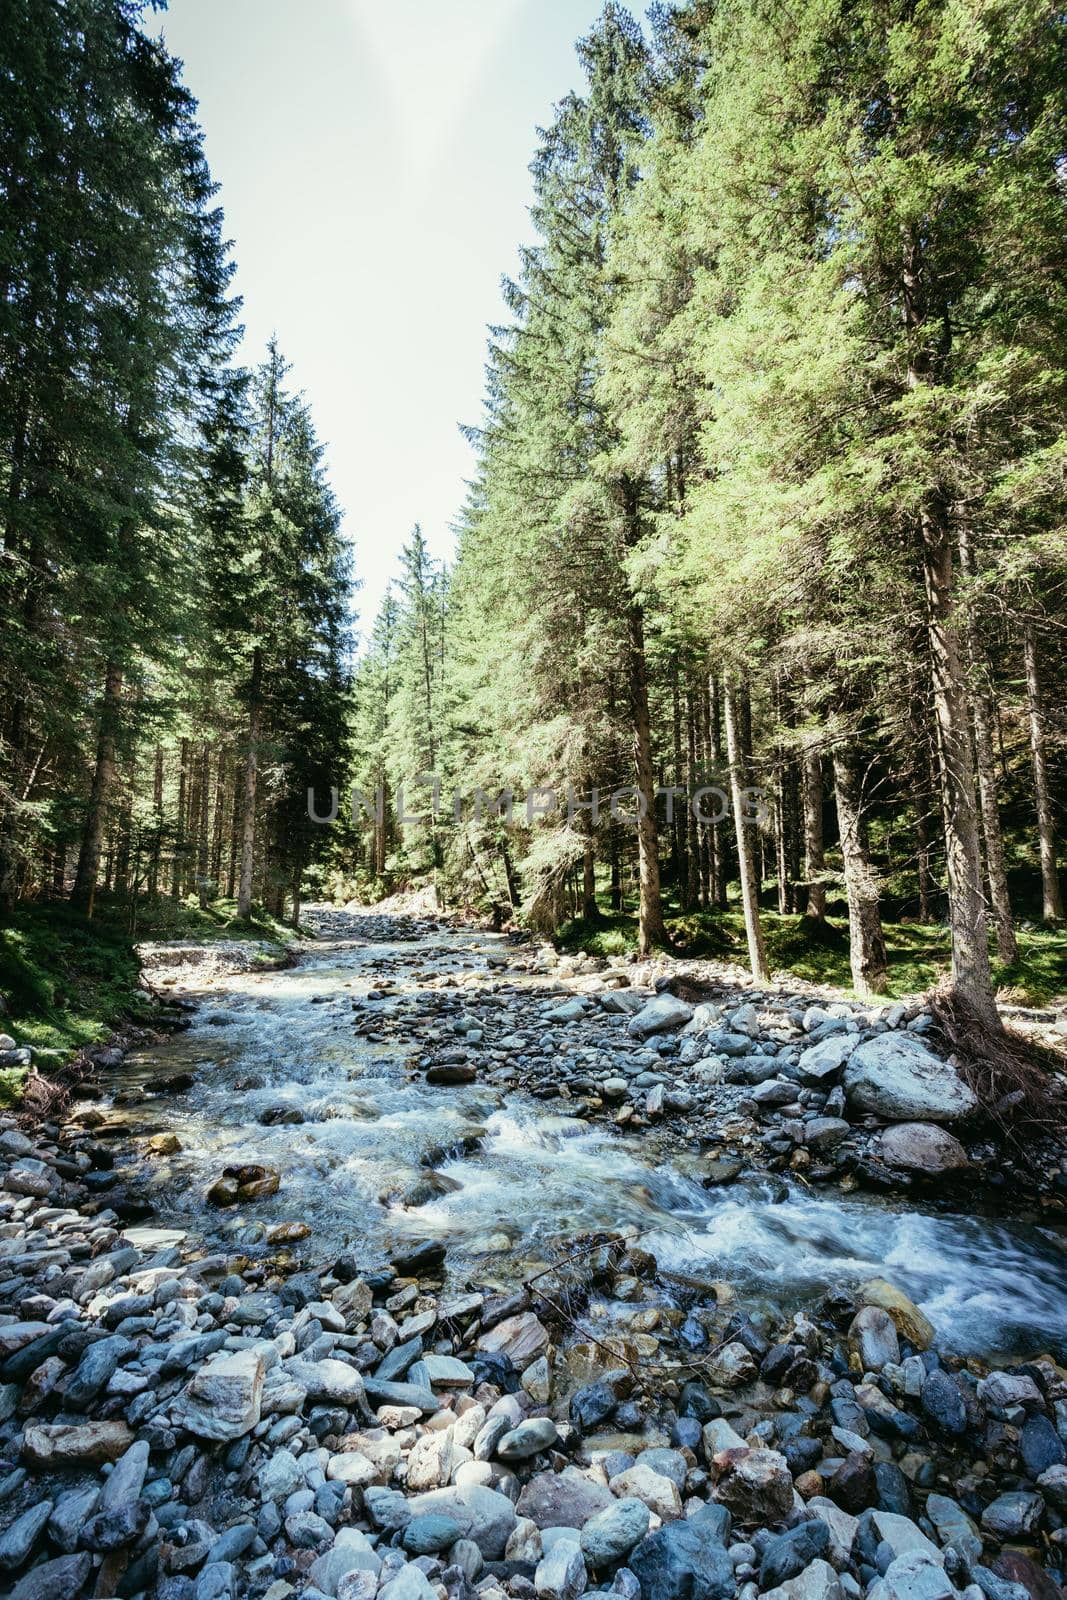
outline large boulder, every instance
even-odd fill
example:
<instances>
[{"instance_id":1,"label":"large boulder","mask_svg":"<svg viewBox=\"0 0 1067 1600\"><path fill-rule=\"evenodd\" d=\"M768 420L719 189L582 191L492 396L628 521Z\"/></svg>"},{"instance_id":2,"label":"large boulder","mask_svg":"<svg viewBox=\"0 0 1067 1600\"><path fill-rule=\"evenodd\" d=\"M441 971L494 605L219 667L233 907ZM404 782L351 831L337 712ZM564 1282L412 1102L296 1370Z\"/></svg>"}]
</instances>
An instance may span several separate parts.
<instances>
[{"instance_id":1,"label":"large boulder","mask_svg":"<svg viewBox=\"0 0 1067 1600\"><path fill-rule=\"evenodd\" d=\"M969 1161L965 1148L955 1136L943 1128L928 1122L905 1122L892 1125L882 1133L880 1153L890 1166L922 1174L935 1175L968 1167Z\"/></svg>"},{"instance_id":2,"label":"large boulder","mask_svg":"<svg viewBox=\"0 0 1067 1600\"><path fill-rule=\"evenodd\" d=\"M853 1051L844 1068L844 1086L849 1103L859 1111L869 1112L893 1121L914 1121L951 1122L971 1114L977 1109L977 1098L950 1064L936 1056L912 1034L888 1032L865 1041Z\"/></svg>"},{"instance_id":3,"label":"large boulder","mask_svg":"<svg viewBox=\"0 0 1067 1600\"><path fill-rule=\"evenodd\" d=\"M693 1018L693 1008L688 1003L670 994L661 994L650 1000L631 1019L627 1026L627 1033L635 1039L645 1039L659 1033L678 1031Z\"/></svg>"}]
</instances>

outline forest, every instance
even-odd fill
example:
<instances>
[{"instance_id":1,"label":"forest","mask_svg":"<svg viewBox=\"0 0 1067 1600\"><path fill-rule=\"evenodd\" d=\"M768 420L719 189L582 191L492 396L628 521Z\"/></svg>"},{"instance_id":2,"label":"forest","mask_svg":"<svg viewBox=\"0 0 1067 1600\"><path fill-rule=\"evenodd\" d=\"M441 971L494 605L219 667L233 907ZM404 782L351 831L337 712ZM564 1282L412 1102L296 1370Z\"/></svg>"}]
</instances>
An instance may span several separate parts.
<instances>
[{"instance_id":1,"label":"forest","mask_svg":"<svg viewBox=\"0 0 1067 1600\"><path fill-rule=\"evenodd\" d=\"M996 983L1018 975L1020 931L1063 921L1057 850L1067 772L1064 711L1065 85L1064 31L1047 5L801 6L696 3L652 10L651 38L616 4L578 46L586 88L558 103L533 161L535 237L506 293L513 320L490 335L484 419L469 431L479 459L450 571L431 564L417 529L355 675L353 765L364 794L433 770L447 791L516 789L637 790L642 821L560 809L531 827L492 814L394 829L388 809L364 839L363 880L389 884L433 870L449 892L607 949L618 934L632 945L714 950L740 907L751 972L767 975L770 922L782 949L808 962L848 941L846 979L861 996L886 990L886 923L949 926L955 993L988 1017ZM688 801L706 783L733 793L732 816L700 825ZM754 787L766 797L760 827L739 825L739 796ZM679 793L669 821L656 790Z\"/></svg>"},{"instance_id":2,"label":"forest","mask_svg":"<svg viewBox=\"0 0 1067 1600\"><path fill-rule=\"evenodd\" d=\"M577 46L584 87L559 101L536 140L530 241L504 291L510 320L489 332L484 415L466 421L475 461L453 562L437 561L417 526L378 616L356 617L360 508L341 520L306 397L289 387L283 329L251 370L241 364L233 262L189 87L134 0L19 0L20 26L6 31L0 142L5 217L0 310L0 584L0 912L11 926L57 903L137 932L202 912L236 925L259 916L298 922L307 898L362 899L429 882L440 900L594 948L734 954L758 976L795 963L875 996L913 976L908 949L988 1023L997 989L1062 990L1067 962L1057 848L1067 794L1065 452L1067 405L1067 55L1060 15L1044 3L803 4L788 11L760 0L655 5L644 26L613 2ZM398 790L427 799L430 775L444 797L483 791L491 803L398 821ZM540 788L582 799L533 818L491 800ZM692 796L712 786L730 799L708 822L694 814ZM332 788L347 797L335 826L318 823ZM382 800L348 816L349 787Z\"/></svg>"}]
</instances>

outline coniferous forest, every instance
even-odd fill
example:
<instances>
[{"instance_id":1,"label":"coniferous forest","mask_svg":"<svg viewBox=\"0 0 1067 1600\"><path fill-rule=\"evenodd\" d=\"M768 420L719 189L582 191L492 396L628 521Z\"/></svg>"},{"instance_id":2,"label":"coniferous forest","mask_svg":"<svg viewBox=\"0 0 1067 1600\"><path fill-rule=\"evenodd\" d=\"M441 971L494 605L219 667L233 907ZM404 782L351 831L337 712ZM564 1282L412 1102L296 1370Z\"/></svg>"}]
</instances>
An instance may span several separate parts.
<instances>
[{"instance_id":1,"label":"coniferous forest","mask_svg":"<svg viewBox=\"0 0 1067 1600\"><path fill-rule=\"evenodd\" d=\"M599 0L171 0L99 0L0 1L0 1600L1067 1600L1067 13L1042 0L656 0L644 17ZM529 203L527 235L483 302L478 271L510 225L509 198Z\"/></svg>"},{"instance_id":2,"label":"coniferous forest","mask_svg":"<svg viewBox=\"0 0 1067 1600\"><path fill-rule=\"evenodd\" d=\"M1064 954L1039 935L1064 917L1057 853L1067 787L1063 652L1065 620L1065 52L1061 18L1046 4L811 5L789 12L751 0L655 6L644 26L612 2L578 48L584 87L560 101L536 137L530 238L505 293L510 320L490 331L484 413L467 427L476 460L453 563L441 564L416 526L379 616L357 618L359 507L343 518L326 479L310 398L288 386L283 327L255 367L241 365L233 260L187 84L133 2L19 0L6 27L1 137L5 217L0 368L4 615L0 768L0 904L9 918L48 902L151 926L169 903L298 920L305 897L367 896L431 881L440 900L597 947L744 952L751 969L826 963L863 997L885 991L894 953L885 929L940 930L956 996L991 1022L995 989ZM343 797L334 826L319 823L333 788ZM528 814L530 791L557 797Z\"/></svg>"}]
</instances>

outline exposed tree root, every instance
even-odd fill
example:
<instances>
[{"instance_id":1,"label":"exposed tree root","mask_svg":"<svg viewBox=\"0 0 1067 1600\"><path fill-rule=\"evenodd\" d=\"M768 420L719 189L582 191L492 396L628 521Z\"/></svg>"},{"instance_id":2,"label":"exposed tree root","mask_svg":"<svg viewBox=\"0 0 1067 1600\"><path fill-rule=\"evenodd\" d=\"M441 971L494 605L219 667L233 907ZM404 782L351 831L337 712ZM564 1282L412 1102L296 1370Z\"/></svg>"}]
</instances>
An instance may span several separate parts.
<instances>
[{"instance_id":1,"label":"exposed tree root","mask_svg":"<svg viewBox=\"0 0 1067 1600\"><path fill-rule=\"evenodd\" d=\"M1034 1147L1037 1140L1053 1140L1067 1148L1067 1054L1038 1045L1008 1025L999 1033L992 1031L947 985L930 994L931 1008L960 1073L976 1095L983 1113L1028 1166L1040 1165L1040 1150Z\"/></svg>"}]
</instances>

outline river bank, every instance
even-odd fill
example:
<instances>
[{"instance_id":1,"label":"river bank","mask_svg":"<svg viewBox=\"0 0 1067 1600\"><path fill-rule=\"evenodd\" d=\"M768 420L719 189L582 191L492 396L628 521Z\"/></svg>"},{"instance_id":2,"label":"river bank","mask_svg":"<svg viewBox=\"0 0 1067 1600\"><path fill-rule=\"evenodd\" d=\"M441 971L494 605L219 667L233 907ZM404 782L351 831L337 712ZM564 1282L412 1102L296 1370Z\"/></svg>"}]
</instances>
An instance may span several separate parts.
<instances>
[{"instance_id":1,"label":"river bank","mask_svg":"<svg viewBox=\"0 0 1067 1600\"><path fill-rule=\"evenodd\" d=\"M910 1038L923 1049L920 1014L895 1020L727 994L692 1030L678 996L654 996L654 973L561 972L542 952L470 928L323 915L319 940L294 968L204 978L189 1029L104 1068L100 1097L29 1139L10 1125L0 1133L0 1563L20 1598L84 1593L573 1600L587 1586L637 1599L1052 1600L1060 1576L1067 1280L1054 1221L988 1221L907 1192L850 1193L844 1161L820 1184L809 1130L827 1116L826 1098L843 1089L848 1130L830 1151L884 1141L891 1124L850 1106L846 1084L802 1082L798 1063L809 1050L842 1056L836 1077L871 1040ZM633 1019L671 1007L678 1026L635 1035ZM953 1120L972 1192L981 1147ZM751 1094L767 1082L791 1086L761 1104Z\"/></svg>"}]
</instances>

